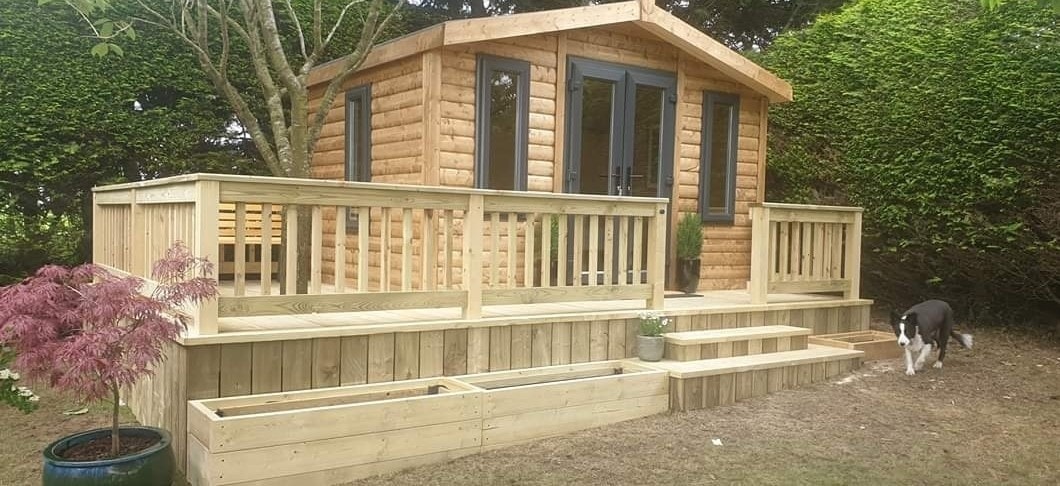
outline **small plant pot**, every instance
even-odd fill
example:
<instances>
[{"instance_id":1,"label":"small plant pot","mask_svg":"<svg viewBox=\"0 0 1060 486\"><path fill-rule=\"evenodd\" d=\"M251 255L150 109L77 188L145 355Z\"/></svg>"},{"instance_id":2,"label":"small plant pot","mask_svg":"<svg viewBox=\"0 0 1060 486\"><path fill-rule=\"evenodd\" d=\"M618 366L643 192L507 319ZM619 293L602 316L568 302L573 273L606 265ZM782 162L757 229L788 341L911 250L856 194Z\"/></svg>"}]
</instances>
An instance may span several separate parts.
<instances>
[{"instance_id":1,"label":"small plant pot","mask_svg":"<svg viewBox=\"0 0 1060 486\"><path fill-rule=\"evenodd\" d=\"M639 358L643 361L653 362L660 361L663 357L665 346L665 338L661 336L649 336L637 335L637 353Z\"/></svg>"},{"instance_id":2,"label":"small plant pot","mask_svg":"<svg viewBox=\"0 0 1060 486\"><path fill-rule=\"evenodd\" d=\"M687 294L695 293L697 291L700 278L700 259L680 259L678 262L678 285L680 290Z\"/></svg>"},{"instance_id":3,"label":"small plant pot","mask_svg":"<svg viewBox=\"0 0 1060 486\"><path fill-rule=\"evenodd\" d=\"M109 437L111 429L107 428L91 430L62 438L47 446L43 452L43 463L42 482L43 486L79 486L83 485L106 486L171 485L175 467L171 435L166 430L150 427L120 427L120 437L146 436L158 438L158 442L141 451L117 458L91 461L71 461L63 458L62 454L73 446L103 437Z\"/></svg>"}]
</instances>

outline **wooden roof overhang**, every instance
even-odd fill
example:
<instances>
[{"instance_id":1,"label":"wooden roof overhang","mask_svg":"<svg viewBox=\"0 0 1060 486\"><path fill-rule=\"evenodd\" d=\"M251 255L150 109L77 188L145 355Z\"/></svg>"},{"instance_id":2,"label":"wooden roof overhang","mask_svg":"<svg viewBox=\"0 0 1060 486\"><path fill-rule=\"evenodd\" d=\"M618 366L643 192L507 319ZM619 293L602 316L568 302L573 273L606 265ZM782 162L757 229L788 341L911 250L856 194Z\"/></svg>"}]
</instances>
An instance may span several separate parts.
<instances>
[{"instance_id":1,"label":"wooden roof overhang","mask_svg":"<svg viewBox=\"0 0 1060 486\"><path fill-rule=\"evenodd\" d=\"M654 0L634 0L625 2L491 17L449 21L376 45L367 55L359 71L440 47L509 38L628 23L635 25L665 41L736 81L765 96L772 102L787 102L793 99L791 84L654 4ZM316 67L310 74L309 84L314 85L333 78L341 68L341 58Z\"/></svg>"}]
</instances>

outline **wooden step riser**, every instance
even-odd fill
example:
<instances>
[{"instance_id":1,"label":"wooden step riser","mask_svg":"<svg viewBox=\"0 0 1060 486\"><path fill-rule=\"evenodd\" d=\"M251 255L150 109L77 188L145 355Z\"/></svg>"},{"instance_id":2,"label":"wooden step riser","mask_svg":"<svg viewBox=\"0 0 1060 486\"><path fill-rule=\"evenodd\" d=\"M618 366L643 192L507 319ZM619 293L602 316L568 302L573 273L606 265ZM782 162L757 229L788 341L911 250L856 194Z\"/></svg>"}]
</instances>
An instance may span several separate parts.
<instances>
[{"instance_id":1,"label":"wooden step riser","mask_svg":"<svg viewBox=\"0 0 1060 486\"><path fill-rule=\"evenodd\" d=\"M750 339L737 341L691 345L679 345L671 343L666 344L664 358L679 361L690 361L751 355L807 349L808 336L792 336L790 337L783 337L759 339Z\"/></svg>"},{"instance_id":2,"label":"wooden step riser","mask_svg":"<svg viewBox=\"0 0 1060 486\"><path fill-rule=\"evenodd\" d=\"M860 367L861 358L845 358L832 361L798 365L780 366L775 368L692 378L670 378L670 407L672 411L688 411L730 404L785 389L821 382Z\"/></svg>"}]
</instances>

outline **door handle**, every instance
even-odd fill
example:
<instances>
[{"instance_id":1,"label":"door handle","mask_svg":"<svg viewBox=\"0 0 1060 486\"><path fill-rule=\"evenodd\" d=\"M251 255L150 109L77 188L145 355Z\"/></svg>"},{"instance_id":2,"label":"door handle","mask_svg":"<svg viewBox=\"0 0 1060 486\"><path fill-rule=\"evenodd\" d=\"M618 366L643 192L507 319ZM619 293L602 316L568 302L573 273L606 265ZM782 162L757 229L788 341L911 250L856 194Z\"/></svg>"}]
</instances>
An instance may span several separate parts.
<instances>
[{"instance_id":1,"label":"door handle","mask_svg":"<svg viewBox=\"0 0 1060 486\"><path fill-rule=\"evenodd\" d=\"M632 186L632 180L633 176L632 171L632 166L626 166L625 181L627 195L633 195Z\"/></svg>"}]
</instances>

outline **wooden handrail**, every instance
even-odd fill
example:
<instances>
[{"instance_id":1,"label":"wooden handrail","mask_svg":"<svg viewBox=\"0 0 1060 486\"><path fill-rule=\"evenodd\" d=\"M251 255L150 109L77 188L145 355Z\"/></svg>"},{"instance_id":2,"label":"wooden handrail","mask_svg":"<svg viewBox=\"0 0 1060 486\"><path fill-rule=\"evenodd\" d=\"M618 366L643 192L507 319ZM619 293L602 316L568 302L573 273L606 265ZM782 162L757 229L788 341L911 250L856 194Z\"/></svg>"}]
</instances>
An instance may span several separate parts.
<instances>
[{"instance_id":1,"label":"wooden handrail","mask_svg":"<svg viewBox=\"0 0 1060 486\"><path fill-rule=\"evenodd\" d=\"M752 236L752 252L750 290L752 304L766 304L770 292L806 293L821 292L842 292L847 299L859 299L862 209L855 207L839 207L775 203L751 204Z\"/></svg>"},{"instance_id":2,"label":"wooden handrail","mask_svg":"<svg viewBox=\"0 0 1060 486\"><path fill-rule=\"evenodd\" d=\"M649 308L662 308L668 203L666 199L584 195L209 174L190 174L170 178L93 188L97 210L118 219L128 218L131 229L140 221L144 231L123 231L121 239L98 237L99 261L109 259L107 246L122 245L145 249L135 261L148 259L166 239L184 238L194 253L218 263L223 258L231 275L233 292L197 309L194 334L216 334L218 317L460 306L466 319L480 318L483 305L614 299L645 299ZM309 228L310 269L299 268L298 245L284 243L284 284L281 293L274 286L273 248L279 241L297 241L304 228ZM294 293L297 272L309 272L309 295ZM129 258L123 254L104 263L121 269ZM248 283L247 274L254 267L260 274L260 284ZM169 212L152 213L149 223L137 218L159 207ZM297 224L300 218L308 218L312 224Z\"/></svg>"}]
</instances>

